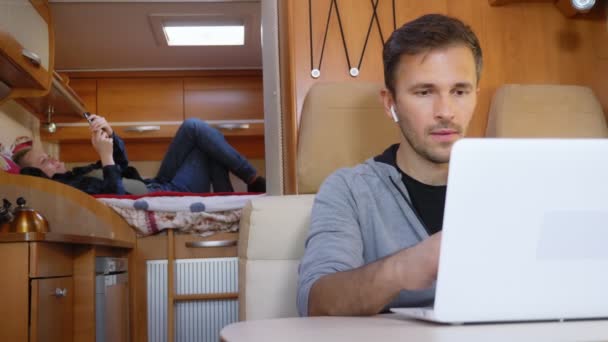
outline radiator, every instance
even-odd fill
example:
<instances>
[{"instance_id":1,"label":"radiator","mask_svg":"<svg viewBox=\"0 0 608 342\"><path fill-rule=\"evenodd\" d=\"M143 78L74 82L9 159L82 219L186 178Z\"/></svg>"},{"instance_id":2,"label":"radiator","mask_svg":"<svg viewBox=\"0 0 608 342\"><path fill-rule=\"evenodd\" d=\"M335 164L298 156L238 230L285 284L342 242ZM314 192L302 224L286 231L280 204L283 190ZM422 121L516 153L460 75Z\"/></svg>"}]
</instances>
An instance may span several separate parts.
<instances>
[{"instance_id":1,"label":"radiator","mask_svg":"<svg viewBox=\"0 0 608 342\"><path fill-rule=\"evenodd\" d=\"M175 304L175 342L202 341L219 342L219 332L226 325L238 321L238 300L211 300L209 301L197 301L179 302ZM175 282L176 294L205 294L238 292L238 258L212 258L210 259L189 259L177 260L175 266L176 277ZM167 342L167 260L154 260L147 262L148 342Z\"/></svg>"}]
</instances>

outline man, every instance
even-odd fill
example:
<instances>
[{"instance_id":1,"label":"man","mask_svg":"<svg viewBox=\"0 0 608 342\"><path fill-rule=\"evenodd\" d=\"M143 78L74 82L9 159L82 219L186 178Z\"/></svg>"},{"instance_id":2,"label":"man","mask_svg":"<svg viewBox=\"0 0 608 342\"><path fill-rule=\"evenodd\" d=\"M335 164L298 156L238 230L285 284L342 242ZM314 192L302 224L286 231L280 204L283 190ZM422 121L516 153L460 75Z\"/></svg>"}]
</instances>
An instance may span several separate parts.
<instances>
[{"instance_id":1,"label":"man","mask_svg":"<svg viewBox=\"0 0 608 342\"><path fill-rule=\"evenodd\" d=\"M470 28L457 19L435 14L423 16L406 24L394 32L386 43L383 50L385 88L381 91L386 115L397 123L402 133L400 143L390 147L382 154L350 169L341 169L326 179L315 199L305 253L300 265L297 303L300 315L372 315L396 306L430 306L434 299L434 284L436 280L450 152L454 142L463 137L476 105L482 56L478 40Z\"/></svg>"},{"instance_id":2,"label":"man","mask_svg":"<svg viewBox=\"0 0 608 342\"><path fill-rule=\"evenodd\" d=\"M25 148L18 148L13 157L14 161L22 168L21 173L49 178L75 187L90 194L143 194L155 191L171 191L201 193L210 191L212 185L215 192L233 192L228 171L232 172L246 183L250 192L265 192L265 179L257 175L255 168L242 156L227 143L221 133L199 119L187 119L179 128L162 162L157 176L152 179L142 179L136 169L129 166L124 143L113 131L111 127L103 117L96 115L91 115L92 144L101 160L93 164L68 171L63 163L54 158L50 157L39 148L32 148L25 143Z\"/></svg>"}]
</instances>

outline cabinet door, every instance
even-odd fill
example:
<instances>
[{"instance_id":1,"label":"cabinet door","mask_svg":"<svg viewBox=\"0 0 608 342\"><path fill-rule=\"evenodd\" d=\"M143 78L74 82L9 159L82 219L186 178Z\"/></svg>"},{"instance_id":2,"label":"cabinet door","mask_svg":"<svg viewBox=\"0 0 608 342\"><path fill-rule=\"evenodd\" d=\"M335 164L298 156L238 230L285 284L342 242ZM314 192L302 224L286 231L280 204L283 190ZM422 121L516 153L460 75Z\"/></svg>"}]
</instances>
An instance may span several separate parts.
<instances>
[{"instance_id":1,"label":"cabinet door","mask_svg":"<svg viewBox=\"0 0 608 342\"><path fill-rule=\"evenodd\" d=\"M199 118L205 120L264 120L263 97L263 82L261 76L225 76L223 77L205 77L185 79L184 84L185 96L184 100L185 104L185 118Z\"/></svg>"},{"instance_id":2,"label":"cabinet door","mask_svg":"<svg viewBox=\"0 0 608 342\"><path fill-rule=\"evenodd\" d=\"M50 12L47 1L12 0L10 1L0 1L0 80L15 90L46 90L50 87L53 64L53 33L51 25Z\"/></svg>"},{"instance_id":3,"label":"cabinet door","mask_svg":"<svg viewBox=\"0 0 608 342\"><path fill-rule=\"evenodd\" d=\"M86 109L92 113L97 113L97 79L77 79L70 79L68 85L82 100Z\"/></svg>"},{"instance_id":4,"label":"cabinet door","mask_svg":"<svg viewBox=\"0 0 608 342\"><path fill-rule=\"evenodd\" d=\"M62 277L60 278L38 279L31 280L31 323L30 330L31 342L44 341L53 342L55 341L68 342L73 340L73 282L72 277Z\"/></svg>"},{"instance_id":5,"label":"cabinet door","mask_svg":"<svg viewBox=\"0 0 608 342\"><path fill-rule=\"evenodd\" d=\"M183 80L178 78L151 78L123 79L117 78L115 79L99 79L97 83L97 112L111 122L134 122L183 121Z\"/></svg>"}]
</instances>

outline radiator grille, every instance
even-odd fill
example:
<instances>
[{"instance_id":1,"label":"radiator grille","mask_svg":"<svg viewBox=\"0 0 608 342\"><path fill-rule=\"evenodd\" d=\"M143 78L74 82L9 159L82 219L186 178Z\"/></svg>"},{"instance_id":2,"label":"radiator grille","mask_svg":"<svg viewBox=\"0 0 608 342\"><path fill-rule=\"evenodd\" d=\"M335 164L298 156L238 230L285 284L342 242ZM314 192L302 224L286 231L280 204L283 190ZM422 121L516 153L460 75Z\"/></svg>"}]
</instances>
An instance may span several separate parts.
<instances>
[{"instance_id":1,"label":"radiator grille","mask_svg":"<svg viewBox=\"0 0 608 342\"><path fill-rule=\"evenodd\" d=\"M175 341L179 342L200 341L211 341L215 342L219 340L219 332L225 325L238 321L238 300L213 300L211 301L199 301L179 302L175 304ZM176 294L206 294L238 292L238 258L213 258L211 259L189 259L177 260L175 265L176 281ZM148 315L148 342L165 342L167 338L166 324L167 320L167 260L147 261Z\"/></svg>"},{"instance_id":2,"label":"radiator grille","mask_svg":"<svg viewBox=\"0 0 608 342\"><path fill-rule=\"evenodd\" d=\"M167 331L166 327L167 317L167 260L161 260L157 261L147 261L147 305L148 342L165 342L167 339Z\"/></svg>"},{"instance_id":3,"label":"radiator grille","mask_svg":"<svg viewBox=\"0 0 608 342\"><path fill-rule=\"evenodd\" d=\"M238 272L238 258L214 258L212 259L186 259L176 260L175 271L176 269L176 294L204 294L221 293L238 292L238 282L237 278Z\"/></svg>"},{"instance_id":4,"label":"radiator grille","mask_svg":"<svg viewBox=\"0 0 608 342\"><path fill-rule=\"evenodd\" d=\"M175 313L176 318L175 337L175 341L182 342L197 342L202 341L215 342L220 341L219 332L225 326L238 320L238 300L218 300L216 301L182 302L177 303Z\"/></svg>"}]
</instances>

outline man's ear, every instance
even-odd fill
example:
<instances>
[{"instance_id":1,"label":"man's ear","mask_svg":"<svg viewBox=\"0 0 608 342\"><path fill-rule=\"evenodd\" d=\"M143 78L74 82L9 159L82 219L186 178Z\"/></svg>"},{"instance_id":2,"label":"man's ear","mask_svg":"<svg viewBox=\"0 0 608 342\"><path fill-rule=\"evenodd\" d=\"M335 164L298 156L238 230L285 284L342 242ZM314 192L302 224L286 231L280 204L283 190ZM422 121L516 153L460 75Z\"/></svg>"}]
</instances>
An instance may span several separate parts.
<instances>
[{"instance_id":1,"label":"man's ear","mask_svg":"<svg viewBox=\"0 0 608 342\"><path fill-rule=\"evenodd\" d=\"M393 121L393 116L391 112L391 106L392 108L395 104L392 94L386 87L383 87L380 92L380 95L382 99L384 110L385 115L392 121Z\"/></svg>"}]
</instances>

